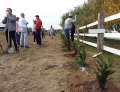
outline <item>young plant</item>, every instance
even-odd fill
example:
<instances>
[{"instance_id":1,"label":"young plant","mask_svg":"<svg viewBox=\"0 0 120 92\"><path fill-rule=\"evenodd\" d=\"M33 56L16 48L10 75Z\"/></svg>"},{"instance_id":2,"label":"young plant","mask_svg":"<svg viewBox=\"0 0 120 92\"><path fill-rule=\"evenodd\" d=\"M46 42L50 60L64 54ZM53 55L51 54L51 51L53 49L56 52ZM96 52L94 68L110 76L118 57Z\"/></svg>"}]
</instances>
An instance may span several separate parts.
<instances>
[{"instance_id":1,"label":"young plant","mask_svg":"<svg viewBox=\"0 0 120 92\"><path fill-rule=\"evenodd\" d=\"M62 40L63 44L65 44L65 40L64 33L62 32L60 32L60 36Z\"/></svg>"},{"instance_id":2,"label":"young plant","mask_svg":"<svg viewBox=\"0 0 120 92\"><path fill-rule=\"evenodd\" d=\"M111 69L112 67L112 59L109 57L105 57L101 55L102 56L98 56L97 61L97 69L95 73L96 73L96 78L98 82L101 89L104 90L109 76L115 72Z\"/></svg>"},{"instance_id":3,"label":"young plant","mask_svg":"<svg viewBox=\"0 0 120 92\"><path fill-rule=\"evenodd\" d=\"M80 47L79 45L78 52L78 57L76 59L76 63L81 67L85 67L87 65L86 62L86 54L85 47Z\"/></svg>"},{"instance_id":4,"label":"young plant","mask_svg":"<svg viewBox=\"0 0 120 92\"><path fill-rule=\"evenodd\" d=\"M76 40L77 41L72 42L72 47L75 52L75 55L78 54L78 49L80 42Z\"/></svg>"}]
</instances>

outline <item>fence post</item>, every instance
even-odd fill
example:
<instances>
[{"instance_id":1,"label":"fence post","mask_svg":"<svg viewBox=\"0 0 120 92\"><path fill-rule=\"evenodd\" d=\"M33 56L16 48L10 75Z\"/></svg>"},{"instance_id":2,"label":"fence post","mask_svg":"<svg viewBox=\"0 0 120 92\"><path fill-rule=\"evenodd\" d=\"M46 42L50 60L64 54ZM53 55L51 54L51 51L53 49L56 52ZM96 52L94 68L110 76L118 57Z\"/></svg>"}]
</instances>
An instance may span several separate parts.
<instances>
[{"instance_id":1,"label":"fence post","mask_svg":"<svg viewBox=\"0 0 120 92\"><path fill-rule=\"evenodd\" d=\"M103 49L104 44L103 46L104 42L104 33L98 33L97 42L97 48L98 52L102 52L104 48ZM102 12L101 11L98 15L98 29L104 29L104 13Z\"/></svg>"}]
</instances>

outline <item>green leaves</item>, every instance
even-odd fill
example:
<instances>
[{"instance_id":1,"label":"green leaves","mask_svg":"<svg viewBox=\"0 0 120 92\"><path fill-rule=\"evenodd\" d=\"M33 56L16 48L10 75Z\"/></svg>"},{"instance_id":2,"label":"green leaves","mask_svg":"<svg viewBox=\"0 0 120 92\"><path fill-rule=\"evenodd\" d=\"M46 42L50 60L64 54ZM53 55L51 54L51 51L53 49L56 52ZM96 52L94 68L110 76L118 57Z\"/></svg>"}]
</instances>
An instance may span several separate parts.
<instances>
[{"instance_id":1,"label":"green leaves","mask_svg":"<svg viewBox=\"0 0 120 92\"><path fill-rule=\"evenodd\" d=\"M84 26L97 20L98 18L98 13L102 10L106 11L105 12L105 15L108 16L113 15L111 14L115 14L119 12L120 12L120 4L119 2L118 4L119 0L88 0L88 3L83 4L85 5L79 6L78 6L73 10L71 12L73 15L74 17L76 14L77 19L76 24L78 24L80 26ZM61 24L63 28L63 26L64 22L66 18L67 18L69 13L68 12L62 16ZM105 25L107 28L110 28L111 24L109 23L115 23L112 21ZM119 24L120 22L116 22Z\"/></svg>"},{"instance_id":2,"label":"green leaves","mask_svg":"<svg viewBox=\"0 0 120 92\"><path fill-rule=\"evenodd\" d=\"M81 47L79 46L77 50L78 52L78 56L75 61L76 63L77 64L81 67L85 67L87 65L86 62L86 54L85 47Z\"/></svg>"},{"instance_id":3,"label":"green leaves","mask_svg":"<svg viewBox=\"0 0 120 92\"><path fill-rule=\"evenodd\" d=\"M112 63L113 61L111 57L106 57L102 55L98 57L97 60L97 69L95 73L96 73L96 78L99 84L100 88L104 90L107 82L108 77L115 72L112 70Z\"/></svg>"}]
</instances>

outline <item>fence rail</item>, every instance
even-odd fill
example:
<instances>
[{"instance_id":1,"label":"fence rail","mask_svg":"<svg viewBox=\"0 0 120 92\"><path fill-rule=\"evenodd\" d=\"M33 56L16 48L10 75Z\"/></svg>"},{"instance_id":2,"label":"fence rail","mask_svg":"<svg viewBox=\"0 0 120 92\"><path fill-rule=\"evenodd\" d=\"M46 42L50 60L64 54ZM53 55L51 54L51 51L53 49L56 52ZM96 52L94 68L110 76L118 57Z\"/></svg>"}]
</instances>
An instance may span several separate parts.
<instances>
[{"instance_id":1,"label":"fence rail","mask_svg":"<svg viewBox=\"0 0 120 92\"><path fill-rule=\"evenodd\" d=\"M104 37L108 39L111 39L120 40L120 33L104 33ZM113 48L109 47L107 46L102 47L105 49L103 50L117 55L120 56L120 50L115 48ZM105 22L107 22L115 20L119 20L120 18L120 13L116 14L115 14L111 16L105 18ZM89 24L81 27L79 27L79 31L80 30L92 27L93 26L98 25L98 21L96 21L94 22ZM97 44L96 43L88 42L90 41L85 41L80 39L79 41L91 46L96 47L97 47ZM87 33L87 34L80 33L79 36L93 37L96 37L97 39L98 35L96 34L91 34ZM78 34L75 34L76 37ZM75 38L76 40L78 39L76 38Z\"/></svg>"},{"instance_id":2,"label":"fence rail","mask_svg":"<svg viewBox=\"0 0 120 92\"><path fill-rule=\"evenodd\" d=\"M113 54L120 56L120 50L106 46L104 46L104 51L106 51ZM88 42L90 41L85 41L80 39L79 41L91 46L96 48L97 46L97 44L96 43ZM77 38L74 39L77 40Z\"/></svg>"},{"instance_id":3,"label":"fence rail","mask_svg":"<svg viewBox=\"0 0 120 92\"><path fill-rule=\"evenodd\" d=\"M116 14L115 14L111 16L105 18L105 22L114 21L112 20L120 19L120 13ZM97 25L98 25L98 21L96 21L94 22L89 24L81 27L79 28L80 30L91 27Z\"/></svg>"},{"instance_id":4,"label":"fence rail","mask_svg":"<svg viewBox=\"0 0 120 92\"><path fill-rule=\"evenodd\" d=\"M120 33L104 33L104 38L116 40L120 40ZM97 37L97 34L89 34L85 33L87 34L80 33L79 36L94 37L98 38ZM75 33L75 35L76 35L76 34Z\"/></svg>"}]
</instances>

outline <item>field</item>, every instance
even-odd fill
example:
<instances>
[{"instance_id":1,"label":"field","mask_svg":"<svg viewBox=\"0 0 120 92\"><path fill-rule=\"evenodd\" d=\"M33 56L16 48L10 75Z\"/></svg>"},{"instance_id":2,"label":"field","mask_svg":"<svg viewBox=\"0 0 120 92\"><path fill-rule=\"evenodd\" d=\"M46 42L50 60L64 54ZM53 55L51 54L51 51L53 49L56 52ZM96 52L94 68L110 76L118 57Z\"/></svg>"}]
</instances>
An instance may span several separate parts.
<instances>
[{"instance_id":1,"label":"field","mask_svg":"<svg viewBox=\"0 0 120 92\"><path fill-rule=\"evenodd\" d=\"M65 47L64 49L63 44L61 41L60 37L58 36L53 39L47 36L43 41L43 44L41 48L39 48L32 42L32 38L30 35L29 40L30 48L26 49L20 48L20 53L16 54L0 54L0 92L99 92L97 91L91 91L90 88L96 83L94 71L96 63L96 59L92 58L92 57L96 52L95 48L90 47L86 45L87 56L87 60L86 61L88 64L87 71L83 72L80 70L79 66L74 63L75 59L76 56L73 55L73 51L65 51ZM116 56L114 56L115 60L113 69L116 71L111 77L112 84L108 87L113 89L112 90L108 92L119 92L117 88L120 88L120 57ZM7 47L5 41L3 34L0 37L1 42L5 49ZM110 55L113 56L112 54L106 53L106 55Z\"/></svg>"}]
</instances>

